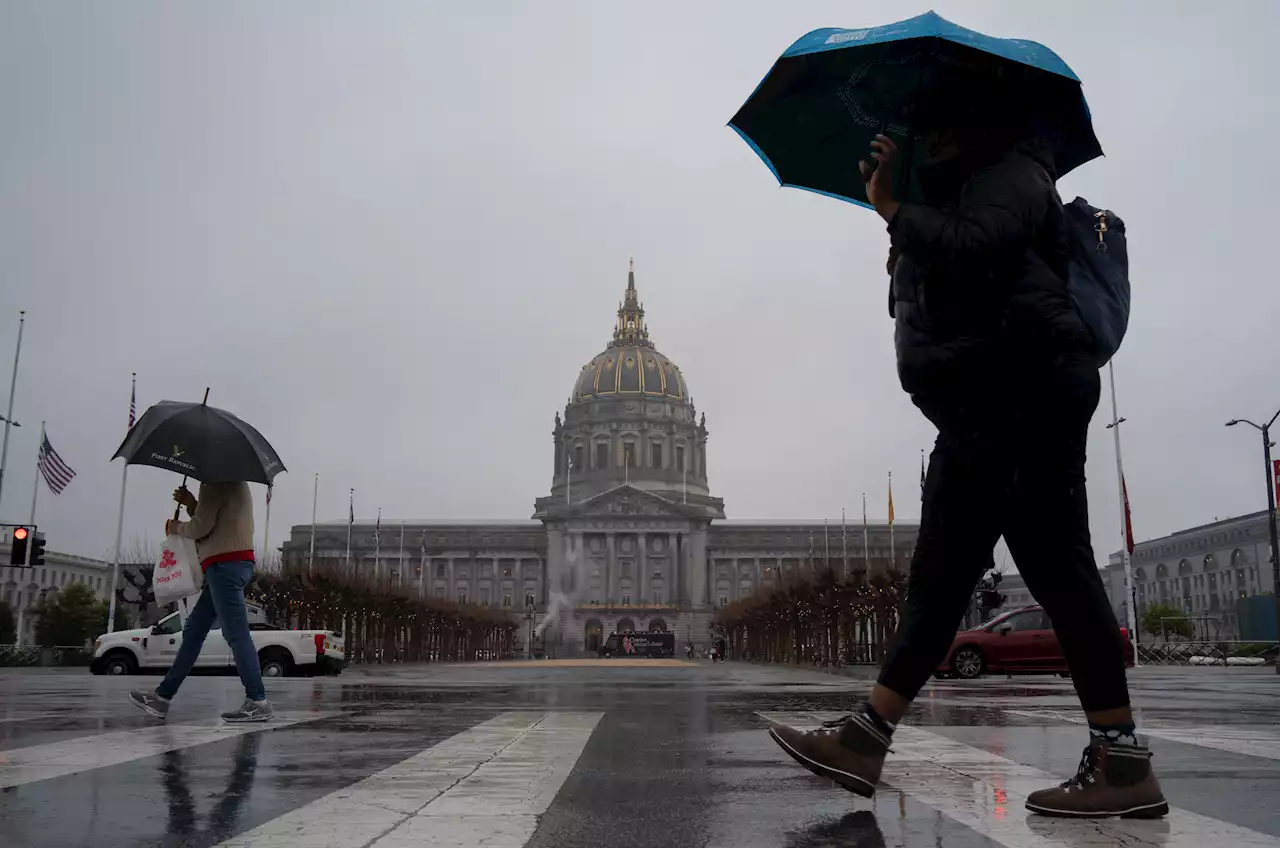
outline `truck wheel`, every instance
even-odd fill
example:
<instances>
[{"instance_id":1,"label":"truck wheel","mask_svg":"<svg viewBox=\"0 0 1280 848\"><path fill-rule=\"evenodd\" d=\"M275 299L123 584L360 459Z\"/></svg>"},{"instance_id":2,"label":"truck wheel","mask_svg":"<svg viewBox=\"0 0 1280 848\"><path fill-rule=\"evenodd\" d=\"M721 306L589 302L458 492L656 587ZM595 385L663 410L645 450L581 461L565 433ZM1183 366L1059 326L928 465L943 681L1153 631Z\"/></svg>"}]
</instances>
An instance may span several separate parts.
<instances>
[{"instance_id":1,"label":"truck wheel","mask_svg":"<svg viewBox=\"0 0 1280 848\"><path fill-rule=\"evenodd\" d=\"M293 668L292 657L285 650L278 648L266 649L260 653L261 673L263 677L275 678L288 676Z\"/></svg>"},{"instance_id":2,"label":"truck wheel","mask_svg":"<svg viewBox=\"0 0 1280 848\"><path fill-rule=\"evenodd\" d=\"M137 664L132 655L125 651L118 651L107 656L104 661L103 668L103 673L110 676L129 675L137 673Z\"/></svg>"}]
</instances>

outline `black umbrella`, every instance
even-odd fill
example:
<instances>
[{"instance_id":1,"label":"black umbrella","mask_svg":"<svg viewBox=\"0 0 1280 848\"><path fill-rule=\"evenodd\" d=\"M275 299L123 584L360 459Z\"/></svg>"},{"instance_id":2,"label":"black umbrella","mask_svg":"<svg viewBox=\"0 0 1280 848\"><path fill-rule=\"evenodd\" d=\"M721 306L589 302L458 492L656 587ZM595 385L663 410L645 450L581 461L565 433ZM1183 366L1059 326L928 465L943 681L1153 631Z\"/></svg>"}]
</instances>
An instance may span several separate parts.
<instances>
[{"instance_id":1,"label":"black umbrella","mask_svg":"<svg viewBox=\"0 0 1280 848\"><path fill-rule=\"evenodd\" d=\"M129 432L113 458L123 457L128 464L147 465L174 471L207 483L241 481L270 484L277 474L286 470L275 450L257 430L229 412L200 403L161 401L148 409Z\"/></svg>"}]
</instances>

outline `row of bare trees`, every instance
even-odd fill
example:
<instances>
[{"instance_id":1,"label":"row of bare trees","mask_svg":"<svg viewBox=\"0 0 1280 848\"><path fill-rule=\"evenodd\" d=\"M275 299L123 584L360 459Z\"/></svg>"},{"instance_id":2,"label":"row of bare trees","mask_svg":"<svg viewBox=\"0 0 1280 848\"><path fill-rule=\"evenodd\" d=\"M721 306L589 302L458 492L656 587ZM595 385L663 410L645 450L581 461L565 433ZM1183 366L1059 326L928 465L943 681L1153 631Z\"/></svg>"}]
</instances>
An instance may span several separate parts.
<instances>
[{"instance_id":1,"label":"row of bare trees","mask_svg":"<svg viewBox=\"0 0 1280 848\"><path fill-rule=\"evenodd\" d=\"M814 568L790 578L777 588L767 589L731 604L717 614L713 627L727 640L731 657L756 661L837 667L848 664L881 662L898 625L900 607L905 595L905 579L899 571L885 571L868 576L861 568L843 575L843 570L817 562Z\"/></svg>"},{"instance_id":2,"label":"row of bare trees","mask_svg":"<svg viewBox=\"0 0 1280 848\"><path fill-rule=\"evenodd\" d=\"M269 620L301 629L331 629L344 634L348 662L373 663L459 661L512 658L519 624L511 615L477 605L451 603L440 598L420 597L414 587L364 573L353 573L334 562L322 562L308 569L265 570L258 572L246 595L263 607Z\"/></svg>"}]
</instances>

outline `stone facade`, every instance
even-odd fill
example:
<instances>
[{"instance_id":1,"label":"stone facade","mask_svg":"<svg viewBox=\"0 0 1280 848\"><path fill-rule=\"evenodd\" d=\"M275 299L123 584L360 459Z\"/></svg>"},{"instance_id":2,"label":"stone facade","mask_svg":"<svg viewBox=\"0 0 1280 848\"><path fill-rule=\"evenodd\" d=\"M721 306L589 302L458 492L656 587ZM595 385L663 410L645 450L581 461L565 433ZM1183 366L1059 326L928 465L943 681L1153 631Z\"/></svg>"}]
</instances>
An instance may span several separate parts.
<instances>
[{"instance_id":1,"label":"stone facade","mask_svg":"<svg viewBox=\"0 0 1280 848\"><path fill-rule=\"evenodd\" d=\"M81 583L89 587L99 599L106 600L110 595L111 568L108 562L54 551L46 550L44 565L30 568L0 566L0 598L11 607L17 620L18 644L30 644L34 638L35 609L43 595L74 583ZM0 562L8 563L10 556L9 545L0 545Z\"/></svg>"},{"instance_id":2,"label":"stone facade","mask_svg":"<svg viewBox=\"0 0 1280 848\"><path fill-rule=\"evenodd\" d=\"M1162 604L1179 608L1192 618L1198 638L1232 640L1239 637L1238 600L1274 591L1269 552L1268 513L1264 511L1210 523L1137 544L1130 560L1139 619L1149 605ZM1103 575L1108 594L1118 619L1123 622L1127 613L1121 552L1111 554Z\"/></svg>"},{"instance_id":3,"label":"stone facade","mask_svg":"<svg viewBox=\"0 0 1280 848\"><path fill-rule=\"evenodd\" d=\"M834 563L847 549L850 569L906 568L918 528L915 523L875 524L866 529L849 526L842 542L840 527L817 521L766 522L725 520L724 501L711 495L706 450L709 434L705 413L699 416L679 368L650 342L632 270L609 345L582 368L562 416L557 412L551 434L553 466L550 494L535 501L532 521L404 522L405 551L400 551L401 522L382 522L381 545L375 546L373 522L359 521L352 526L352 567L377 570L424 594L509 609L537 626L549 615L548 644L562 655L590 651L612 631L674 631L678 644L706 648L710 639L709 625L717 608L778 584L790 573L805 574L828 553ZM345 558L347 522L317 525L315 561L341 563ZM311 526L297 525L282 549L285 565L302 566L309 556Z\"/></svg>"}]
</instances>

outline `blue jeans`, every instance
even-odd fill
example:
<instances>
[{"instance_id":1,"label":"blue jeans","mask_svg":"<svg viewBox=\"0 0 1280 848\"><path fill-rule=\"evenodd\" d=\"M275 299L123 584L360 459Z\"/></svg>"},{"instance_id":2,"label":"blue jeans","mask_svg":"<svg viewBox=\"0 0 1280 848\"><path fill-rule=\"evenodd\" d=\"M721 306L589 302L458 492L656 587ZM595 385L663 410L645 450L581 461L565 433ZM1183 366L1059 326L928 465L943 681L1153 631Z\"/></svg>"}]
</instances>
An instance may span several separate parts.
<instances>
[{"instance_id":1,"label":"blue jeans","mask_svg":"<svg viewBox=\"0 0 1280 848\"><path fill-rule=\"evenodd\" d=\"M247 561L214 563L204 573L204 586L184 625L182 643L173 664L156 690L157 694L166 699L171 699L194 666L215 619L221 619L221 631L231 650L236 667L249 699L257 701L266 700L258 655L250 633L243 591L253 577L253 562Z\"/></svg>"}]
</instances>

